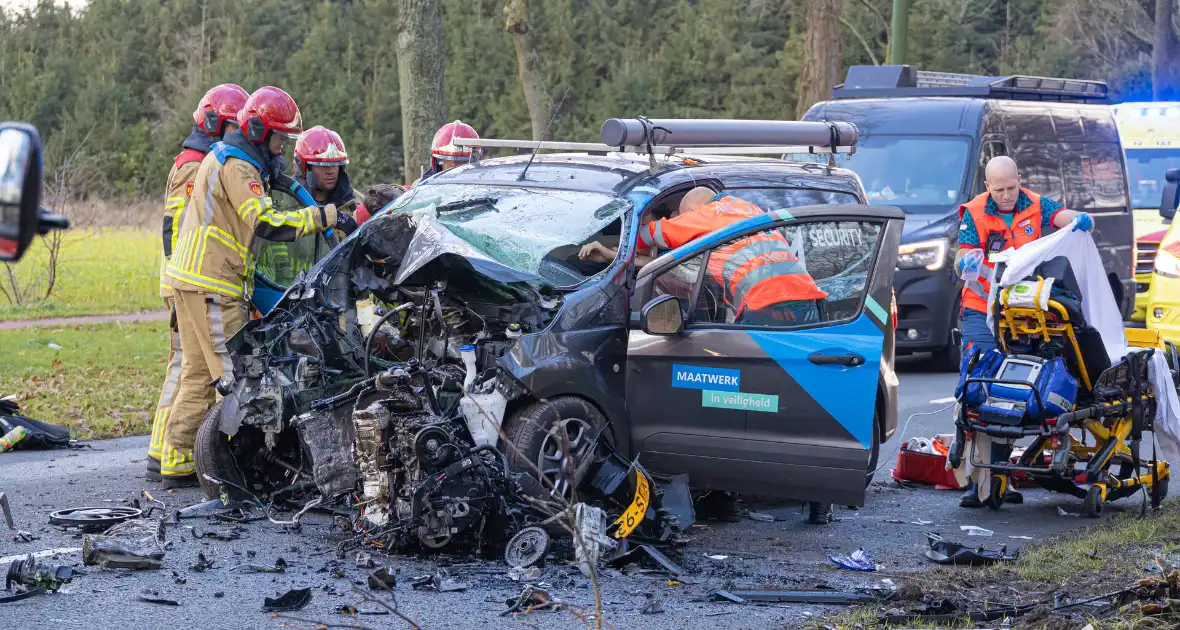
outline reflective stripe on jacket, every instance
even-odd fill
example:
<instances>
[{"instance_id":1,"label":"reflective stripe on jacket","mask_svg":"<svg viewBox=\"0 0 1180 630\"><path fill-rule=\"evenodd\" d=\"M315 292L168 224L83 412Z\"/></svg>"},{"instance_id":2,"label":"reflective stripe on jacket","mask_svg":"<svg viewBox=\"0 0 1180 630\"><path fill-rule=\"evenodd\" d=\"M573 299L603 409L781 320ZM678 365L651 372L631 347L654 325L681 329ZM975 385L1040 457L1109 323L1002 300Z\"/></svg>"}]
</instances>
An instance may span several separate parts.
<instances>
[{"instance_id":1,"label":"reflective stripe on jacket","mask_svg":"<svg viewBox=\"0 0 1180 630\"><path fill-rule=\"evenodd\" d=\"M215 147L200 164L190 205L184 213L177 243L167 269L168 283L170 287L201 292L212 292L236 298L246 298L252 292L256 253L253 249L256 235L272 241L287 241L323 231L336 224L335 208L310 207L284 212L276 210L263 182L261 169L246 160L228 155Z\"/></svg>"},{"instance_id":2,"label":"reflective stripe on jacket","mask_svg":"<svg viewBox=\"0 0 1180 630\"><path fill-rule=\"evenodd\" d=\"M827 293L819 289L784 236L773 230L742 238L715 249L709 257L708 270L713 279L724 288L727 301L739 315L746 309L757 310L785 302L827 298ZM661 219L645 225L640 231L640 241L647 246L655 245L665 249L674 249L721 228L764 213L757 205L730 196L726 196L670 219Z\"/></svg>"},{"instance_id":3,"label":"reflective stripe on jacket","mask_svg":"<svg viewBox=\"0 0 1180 630\"><path fill-rule=\"evenodd\" d=\"M175 158L167 180L165 205L161 231L163 250L160 278L160 297L171 297L172 290L165 280L168 261L175 249L184 209L188 204L195 185L195 176L205 154L192 149L186 149Z\"/></svg>"},{"instance_id":4,"label":"reflective stripe on jacket","mask_svg":"<svg viewBox=\"0 0 1180 630\"><path fill-rule=\"evenodd\" d=\"M1017 248L1041 238L1042 209L1040 196L1026 189L1021 189L1023 193L1029 197L1031 204L1013 217L1011 229L1002 218L986 211L990 195L986 192L974 198L959 208L960 221L965 213L969 213L977 231L980 245L984 252L980 277L966 284L962 293L962 307L983 313L987 313L987 302L991 284L983 275L990 276L996 265L988 260L988 239L991 234L1001 234L1005 243L1000 249Z\"/></svg>"}]
</instances>

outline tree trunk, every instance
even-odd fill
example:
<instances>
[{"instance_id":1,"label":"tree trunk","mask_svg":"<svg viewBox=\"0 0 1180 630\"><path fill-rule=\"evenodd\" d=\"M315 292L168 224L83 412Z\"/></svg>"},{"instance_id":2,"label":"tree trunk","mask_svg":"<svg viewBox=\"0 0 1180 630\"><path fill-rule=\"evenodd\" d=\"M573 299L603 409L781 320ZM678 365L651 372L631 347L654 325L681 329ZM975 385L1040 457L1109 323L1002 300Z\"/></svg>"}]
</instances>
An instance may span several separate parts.
<instances>
[{"instance_id":1,"label":"tree trunk","mask_svg":"<svg viewBox=\"0 0 1180 630\"><path fill-rule=\"evenodd\" d=\"M1153 96L1155 100L1170 100L1176 95L1177 85L1176 74L1176 63L1180 54L1180 43L1172 22L1175 0L1155 0L1155 26L1152 73Z\"/></svg>"},{"instance_id":2,"label":"tree trunk","mask_svg":"<svg viewBox=\"0 0 1180 630\"><path fill-rule=\"evenodd\" d=\"M405 181L412 182L430 165L430 146L435 132L445 122L444 67L444 51L442 9L441 0L399 0L399 31L397 37L398 76L402 121Z\"/></svg>"},{"instance_id":3,"label":"tree trunk","mask_svg":"<svg viewBox=\"0 0 1180 630\"><path fill-rule=\"evenodd\" d=\"M531 123L533 140L542 140L549 122L550 114L542 77L539 55L528 14L527 0L508 0L504 8L506 23L506 29L512 36L516 51L519 74Z\"/></svg>"},{"instance_id":4,"label":"tree trunk","mask_svg":"<svg viewBox=\"0 0 1180 630\"><path fill-rule=\"evenodd\" d=\"M838 76L838 72L842 59L843 30L840 20L842 12L842 0L808 0L807 23L803 67L797 82L796 118L801 118L812 105L830 97Z\"/></svg>"}]
</instances>

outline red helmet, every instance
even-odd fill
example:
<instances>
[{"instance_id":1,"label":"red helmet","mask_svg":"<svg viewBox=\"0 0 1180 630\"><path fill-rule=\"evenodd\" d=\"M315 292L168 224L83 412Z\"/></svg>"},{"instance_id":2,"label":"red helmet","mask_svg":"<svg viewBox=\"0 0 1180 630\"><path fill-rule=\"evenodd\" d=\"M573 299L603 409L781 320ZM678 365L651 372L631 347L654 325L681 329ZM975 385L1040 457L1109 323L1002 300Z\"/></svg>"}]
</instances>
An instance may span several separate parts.
<instances>
[{"instance_id":1,"label":"red helmet","mask_svg":"<svg viewBox=\"0 0 1180 630\"><path fill-rule=\"evenodd\" d=\"M294 100L284 91L275 87L268 86L259 89L249 96L245 104L238 112L238 122L248 141L259 145L268 139L270 132L278 133L293 138L297 137L302 131L302 124L300 111Z\"/></svg>"},{"instance_id":2,"label":"red helmet","mask_svg":"<svg viewBox=\"0 0 1180 630\"><path fill-rule=\"evenodd\" d=\"M325 166L343 166L349 163L348 155L344 144L338 133L318 125L302 133L296 143L294 151L297 171L300 175L306 174L307 167L312 165Z\"/></svg>"},{"instance_id":3,"label":"red helmet","mask_svg":"<svg viewBox=\"0 0 1180 630\"><path fill-rule=\"evenodd\" d=\"M457 120L441 127L434 136L431 149L432 165L437 161L445 160L450 161L470 161L473 156L473 148L468 146L459 146L453 143L454 137L479 139L479 135L471 126ZM474 156L479 157L478 150Z\"/></svg>"},{"instance_id":4,"label":"red helmet","mask_svg":"<svg viewBox=\"0 0 1180 630\"><path fill-rule=\"evenodd\" d=\"M227 121L232 121L236 122L239 111L247 101L248 93L238 85L229 83L219 85L208 90L202 98L193 114L193 119L196 125L207 135L214 136L221 134Z\"/></svg>"}]
</instances>

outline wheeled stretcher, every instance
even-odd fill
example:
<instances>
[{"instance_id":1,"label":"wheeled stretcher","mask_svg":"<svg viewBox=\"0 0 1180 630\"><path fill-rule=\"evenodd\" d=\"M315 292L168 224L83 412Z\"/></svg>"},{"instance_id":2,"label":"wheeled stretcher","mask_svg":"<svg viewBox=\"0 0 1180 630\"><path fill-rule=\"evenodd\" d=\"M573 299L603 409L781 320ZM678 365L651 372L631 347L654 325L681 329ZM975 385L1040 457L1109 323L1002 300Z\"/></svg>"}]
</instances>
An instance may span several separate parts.
<instances>
[{"instance_id":1,"label":"wheeled stretcher","mask_svg":"<svg viewBox=\"0 0 1180 630\"><path fill-rule=\"evenodd\" d=\"M999 290L994 300L992 318L1000 350L965 353L958 390L959 412L956 421L956 437L948 457L951 467L959 467L971 435L969 456L974 466L990 470L990 485L984 503L993 509L1000 509L1012 478L1017 472L1042 487L1082 498L1087 516L1099 516L1105 504L1144 490L1156 506L1167 494L1170 469L1155 448L1155 425L1159 400L1157 386L1177 388L1177 348L1147 329L1125 329L1127 353L1112 362L1100 333L1085 320L1081 290L1066 257L1057 257L1041 263L1030 277ZM1015 442L1032 439L1015 463L1008 458ZM1154 353L1162 353L1169 373L1161 377ZM991 452L981 452L980 441L993 443ZM1150 446L1142 443L1145 432L1152 432Z\"/></svg>"}]
</instances>

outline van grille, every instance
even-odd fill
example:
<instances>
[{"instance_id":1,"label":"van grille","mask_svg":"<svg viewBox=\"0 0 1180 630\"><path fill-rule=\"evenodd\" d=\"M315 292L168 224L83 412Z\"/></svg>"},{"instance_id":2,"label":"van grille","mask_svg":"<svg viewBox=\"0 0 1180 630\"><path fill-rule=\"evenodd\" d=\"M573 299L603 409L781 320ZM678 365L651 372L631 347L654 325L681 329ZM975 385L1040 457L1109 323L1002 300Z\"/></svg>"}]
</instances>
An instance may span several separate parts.
<instances>
[{"instance_id":1,"label":"van grille","mask_svg":"<svg viewBox=\"0 0 1180 630\"><path fill-rule=\"evenodd\" d=\"M1147 242L1139 241L1137 244L1137 252L1135 270L1135 274L1143 274L1152 272L1159 246L1159 242Z\"/></svg>"}]
</instances>

